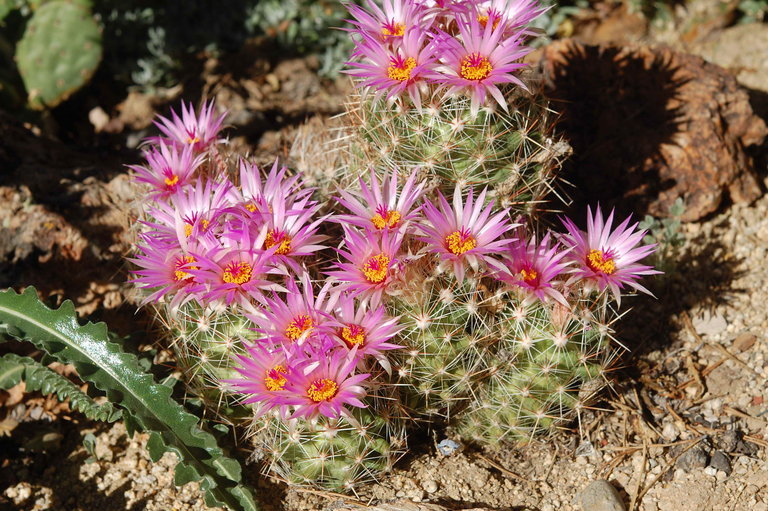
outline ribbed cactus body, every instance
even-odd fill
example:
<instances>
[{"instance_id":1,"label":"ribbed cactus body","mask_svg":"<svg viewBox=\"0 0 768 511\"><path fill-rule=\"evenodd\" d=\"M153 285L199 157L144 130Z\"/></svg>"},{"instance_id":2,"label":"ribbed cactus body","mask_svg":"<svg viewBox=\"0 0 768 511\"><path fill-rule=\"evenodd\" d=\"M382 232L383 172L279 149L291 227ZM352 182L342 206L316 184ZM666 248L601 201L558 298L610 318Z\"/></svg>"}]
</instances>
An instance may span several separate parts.
<instances>
[{"instance_id":1,"label":"ribbed cactus body","mask_svg":"<svg viewBox=\"0 0 768 511\"><path fill-rule=\"evenodd\" d=\"M319 416L316 420L296 419L285 419L275 415L262 418L254 425L259 428L255 433L257 451L266 458L268 472L294 484L326 487L337 490L347 490L357 483L375 480L384 472L389 470L405 449L404 420L392 413L396 408L393 403L380 402L366 409L356 409L351 417L340 417L335 419Z\"/></svg>"},{"instance_id":2,"label":"ribbed cactus body","mask_svg":"<svg viewBox=\"0 0 768 511\"><path fill-rule=\"evenodd\" d=\"M244 342L252 341L257 337L253 324L242 314L227 307L203 307L195 302L189 302L174 310L165 310L164 319L170 327L171 343L179 365L185 371L185 378L194 395L203 399L209 410L213 410L223 420L234 420L233 414L240 415L247 413L228 390L223 380L235 378L239 376L235 370L236 362L235 356L245 354Z\"/></svg>"},{"instance_id":3,"label":"ribbed cactus body","mask_svg":"<svg viewBox=\"0 0 768 511\"><path fill-rule=\"evenodd\" d=\"M434 275L424 279L420 284L410 283L410 289L422 288L422 292L411 293L392 302L392 309L408 327L400 334L405 347L397 371L409 396L407 404L413 408L412 414L452 424L464 439L488 444L522 440L547 431L570 420L608 380L604 376L618 353L610 342L609 309L591 297L575 301L579 304L571 310L554 301L544 302L527 297L522 293L501 288L483 280L466 279L460 286L452 276Z\"/></svg>"},{"instance_id":4,"label":"ribbed cactus body","mask_svg":"<svg viewBox=\"0 0 768 511\"><path fill-rule=\"evenodd\" d=\"M357 131L356 139L352 142L353 158L352 169L372 167L386 172L395 167L407 175L416 168L435 187L445 192L452 192L454 185L488 187L494 190L502 206L512 206L520 214L529 214L550 191L553 179L562 159L570 150L567 144L559 140L553 132L556 115L550 108L535 79L529 76L530 94L516 86L505 89L510 111L505 112L499 106L482 108L475 117L471 113L470 98L464 95L448 96L437 94L419 110L406 101L390 105L365 96L348 108L353 130Z\"/></svg>"}]
</instances>

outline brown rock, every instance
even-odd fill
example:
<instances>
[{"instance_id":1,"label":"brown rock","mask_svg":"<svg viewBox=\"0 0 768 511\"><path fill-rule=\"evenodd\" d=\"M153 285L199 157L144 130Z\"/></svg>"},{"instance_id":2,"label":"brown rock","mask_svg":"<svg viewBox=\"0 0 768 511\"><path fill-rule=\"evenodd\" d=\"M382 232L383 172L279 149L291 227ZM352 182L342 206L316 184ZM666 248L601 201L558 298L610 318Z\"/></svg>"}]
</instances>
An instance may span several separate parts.
<instances>
[{"instance_id":1,"label":"brown rock","mask_svg":"<svg viewBox=\"0 0 768 511\"><path fill-rule=\"evenodd\" d=\"M743 352L751 348L757 341L757 337L753 334L746 332L742 333L735 338L733 342L733 346L741 352Z\"/></svg>"},{"instance_id":2,"label":"brown rock","mask_svg":"<svg viewBox=\"0 0 768 511\"><path fill-rule=\"evenodd\" d=\"M562 40L545 48L541 64L556 108L564 114L561 128L574 149L573 174L565 177L576 185L575 198L610 206L620 204L619 208L666 217L676 198L683 197L687 206L682 220L692 221L714 212L726 197L737 203L747 203L756 199L761 193L753 162L745 151L747 147L761 144L768 133L765 123L751 111L748 94L727 71L696 56L676 52L664 47L632 46L590 46L571 40Z\"/></svg>"}]
</instances>

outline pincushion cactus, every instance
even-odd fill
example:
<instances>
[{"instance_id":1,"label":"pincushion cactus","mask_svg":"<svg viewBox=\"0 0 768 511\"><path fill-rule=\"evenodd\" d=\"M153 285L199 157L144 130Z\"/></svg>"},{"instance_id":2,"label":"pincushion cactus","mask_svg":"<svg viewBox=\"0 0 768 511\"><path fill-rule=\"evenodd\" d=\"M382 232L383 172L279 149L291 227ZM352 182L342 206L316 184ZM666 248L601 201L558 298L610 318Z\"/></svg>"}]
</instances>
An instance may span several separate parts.
<instances>
[{"instance_id":1,"label":"pincushion cactus","mask_svg":"<svg viewBox=\"0 0 768 511\"><path fill-rule=\"evenodd\" d=\"M342 172L319 193L278 162L265 171L229 152L218 133L223 121L209 102L197 114L188 106L157 123L163 135L149 139L145 164L131 167L145 198L133 280L169 327L172 344L193 392L220 418L246 430L270 473L289 482L347 489L384 471L406 450L406 426L412 422L445 424L466 440L485 444L520 440L555 429L578 414L604 384L620 347L611 338L624 290L647 292L638 279L658 272L639 262L655 248L639 245L645 233L628 219L614 227L614 214L589 208L586 233L565 217L562 231L535 232L535 205L549 188L554 174L550 117L544 100L519 90L526 87L519 59L526 54L527 23L542 11L530 0L425 4L411 0L386 0L383 8L350 6L357 49L349 66L359 88L357 135L343 140L350 158Z\"/></svg>"}]
</instances>

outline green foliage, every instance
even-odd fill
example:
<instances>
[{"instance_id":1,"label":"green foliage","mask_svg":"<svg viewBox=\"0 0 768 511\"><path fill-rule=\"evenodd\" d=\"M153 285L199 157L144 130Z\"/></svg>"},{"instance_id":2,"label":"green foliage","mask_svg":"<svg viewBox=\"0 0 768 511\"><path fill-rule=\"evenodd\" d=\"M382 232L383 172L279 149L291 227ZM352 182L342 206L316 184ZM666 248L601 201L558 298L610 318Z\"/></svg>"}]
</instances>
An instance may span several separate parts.
<instances>
[{"instance_id":1,"label":"green foliage","mask_svg":"<svg viewBox=\"0 0 768 511\"><path fill-rule=\"evenodd\" d=\"M685 211L685 205L683 199L679 197L670 208L669 217L660 220L648 214L639 224L639 228L648 231L643 241L646 244L658 244L653 256L653 266L668 276L674 273L679 255L685 239L680 231L681 225L681 218Z\"/></svg>"},{"instance_id":2,"label":"green foliage","mask_svg":"<svg viewBox=\"0 0 768 511\"><path fill-rule=\"evenodd\" d=\"M95 71L101 59L101 31L90 10L88 3L83 1L54 0L43 3L35 8L16 47L15 59L18 64L18 69L27 91L29 104L34 108L54 107L66 99L74 92L87 83Z\"/></svg>"},{"instance_id":3,"label":"green foliage","mask_svg":"<svg viewBox=\"0 0 768 511\"><path fill-rule=\"evenodd\" d=\"M265 37L274 42L281 50L280 55L318 55L321 59L320 74L333 77L340 70L350 51L351 42L347 33L337 29L342 26L346 11L341 2L325 0L228 0L225 8L216 0L196 0L160 3L148 1L128 2L117 0L101 0L95 7L103 24L107 62L111 73L126 82L148 88L178 84L180 74L191 56L203 51L214 55L239 51L248 38Z\"/></svg>"},{"instance_id":4,"label":"green foliage","mask_svg":"<svg viewBox=\"0 0 768 511\"><path fill-rule=\"evenodd\" d=\"M261 33L275 38L279 45L293 53L304 54L318 54L321 58L320 75L334 77L341 70L353 47L352 41L348 33L339 29L349 15L340 1L319 0L262 0L251 8L246 25L253 34Z\"/></svg>"},{"instance_id":5,"label":"green foliage","mask_svg":"<svg viewBox=\"0 0 768 511\"><path fill-rule=\"evenodd\" d=\"M761 22L766 20L766 16L768 13L768 0L741 0L738 5L738 10L743 14L738 22L743 23L755 22L757 21Z\"/></svg>"},{"instance_id":6,"label":"green foliage","mask_svg":"<svg viewBox=\"0 0 768 511\"><path fill-rule=\"evenodd\" d=\"M166 452L173 452L179 459L174 480L178 486L191 481L201 481L201 487L204 491L206 504L210 506L226 506L233 510L258 510L250 492L241 483L241 468L238 462L226 456L213 435L201 429L200 420L171 398L171 387L155 383L151 375L142 370L136 356L126 352L117 344L109 341L106 327L103 323L79 325L73 303L66 301L58 310L50 309L40 302L34 288L29 288L21 295L10 289L0 293L0 320L7 334L18 339L30 341L59 362L74 364L81 378L105 393L109 401L121 407L128 432L139 430L149 432L148 450L152 460L156 461Z\"/></svg>"},{"instance_id":7,"label":"green foliage","mask_svg":"<svg viewBox=\"0 0 768 511\"><path fill-rule=\"evenodd\" d=\"M31 358L9 353L0 358L0 388L8 389L24 380L27 391L40 391L44 394L54 394L62 401L69 398L71 408L82 413L90 419L111 422L118 420L121 416L121 411L116 409L111 403L98 404L68 379Z\"/></svg>"}]
</instances>

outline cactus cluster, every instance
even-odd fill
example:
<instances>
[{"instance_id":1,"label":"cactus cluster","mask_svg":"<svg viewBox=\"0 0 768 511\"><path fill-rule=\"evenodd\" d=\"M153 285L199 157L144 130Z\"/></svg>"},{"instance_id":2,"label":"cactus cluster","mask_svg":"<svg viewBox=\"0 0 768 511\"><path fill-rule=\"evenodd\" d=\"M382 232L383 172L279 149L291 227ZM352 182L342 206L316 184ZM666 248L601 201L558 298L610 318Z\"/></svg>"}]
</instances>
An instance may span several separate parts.
<instances>
[{"instance_id":1,"label":"cactus cluster","mask_svg":"<svg viewBox=\"0 0 768 511\"><path fill-rule=\"evenodd\" d=\"M425 423L445 425L466 441L488 444L517 441L558 428L576 416L608 381L607 374L622 347L612 339L624 291L646 292L639 279L658 272L641 262L655 247L641 244L645 232L627 219L614 226L614 214L588 208L586 231L564 217L562 230L536 231L538 204L550 189L560 155L546 100L519 76L528 22L542 12L533 0L454 1L449 7L412 0L386 0L383 10L371 1L366 9L350 4L356 49L348 67L361 91L350 116L351 134L336 142L349 157L334 180L324 179L321 194L276 162L268 172L229 152L217 133L223 121L209 102L197 114L190 105L157 123L163 135L148 140L146 164L132 167L141 190L143 220L134 259L134 283L159 311L193 393L201 397L214 414L246 431L268 474L292 483L347 489L388 469L407 448L406 425Z\"/></svg>"},{"instance_id":2,"label":"cactus cluster","mask_svg":"<svg viewBox=\"0 0 768 511\"><path fill-rule=\"evenodd\" d=\"M33 13L28 22L22 37L18 42L15 55L18 69L28 94L28 103L34 108L53 107L65 100L74 92L88 82L98 66L102 55L101 30L92 13L88 2L69 0L51 0L35 4Z\"/></svg>"}]
</instances>

